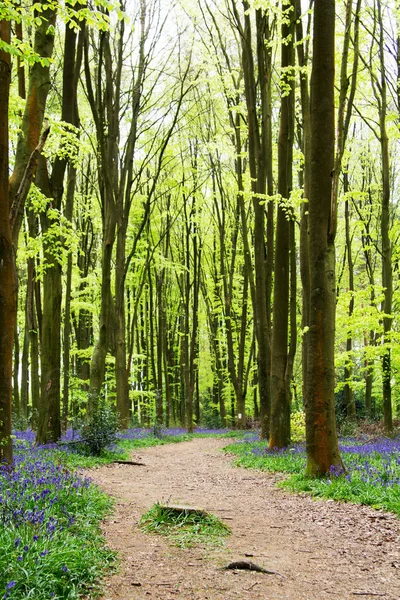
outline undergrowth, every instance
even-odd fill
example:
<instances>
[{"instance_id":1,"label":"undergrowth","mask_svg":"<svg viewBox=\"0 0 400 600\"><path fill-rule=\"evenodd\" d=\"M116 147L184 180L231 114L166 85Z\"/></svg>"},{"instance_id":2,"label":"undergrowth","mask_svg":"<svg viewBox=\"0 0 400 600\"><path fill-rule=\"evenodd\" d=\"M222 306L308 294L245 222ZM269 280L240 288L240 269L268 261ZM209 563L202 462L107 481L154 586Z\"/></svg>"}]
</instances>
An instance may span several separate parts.
<instances>
[{"instance_id":1,"label":"undergrowth","mask_svg":"<svg viewBox=\"0 0 400 600\"><path fill-rule=\"evenodd\" d=\"M37 600L62 599L75 599L86 593L93 597L99 592L99 582L104 574L112 565L115 558L114 553L104 546L104 539L100 532L99 522L112 507L111 500L88 481L55 462L51 454L42 449L31 448L29 452L16 451L14 468L0 466L0 597L7 599L33 599Z\"/></svg>"}]
</instances>

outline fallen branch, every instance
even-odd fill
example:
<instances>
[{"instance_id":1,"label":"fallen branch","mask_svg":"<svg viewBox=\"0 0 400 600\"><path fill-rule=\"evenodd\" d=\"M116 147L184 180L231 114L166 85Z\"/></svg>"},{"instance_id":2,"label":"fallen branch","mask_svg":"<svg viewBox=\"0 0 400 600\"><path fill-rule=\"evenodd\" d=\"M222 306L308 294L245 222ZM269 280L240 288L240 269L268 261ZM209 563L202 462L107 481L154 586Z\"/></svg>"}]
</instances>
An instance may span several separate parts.
<instances>
[{"instance_id":1,"label":"fallen branch","mask_svg":"<svg viewBox=\"0 0 400 600\"><path fill-rule=\"evenodd\" d=\"M234 561L221 568L224 570L248 570L262 573L267 574L283 576L278 572L266 569L263 567L256 564L251 561Z\"/></svg>"},{"instance_id":2,"label":"fallen branch","mask_svg":"<svg viewBox=\"0 0 400 600\"><path fill-rule=\"evenodd\" d=\"M385 593L377 593L365 591L360 591L362 592L351 592L352 595L361 596L373 596L382 597L388 595Z\"/></svg>"},{"instance_id":3,"label":"fallen branch","mask_svg":"<svg viewBox=\"0 0 400 600\"><path fill-rule=\"evenodd\" d=\"M145 466L145 463L135 461L125 460L116 460L112 461L112 464L119 464L130 465L141 466Z\"/></svg>"}]
</instances>

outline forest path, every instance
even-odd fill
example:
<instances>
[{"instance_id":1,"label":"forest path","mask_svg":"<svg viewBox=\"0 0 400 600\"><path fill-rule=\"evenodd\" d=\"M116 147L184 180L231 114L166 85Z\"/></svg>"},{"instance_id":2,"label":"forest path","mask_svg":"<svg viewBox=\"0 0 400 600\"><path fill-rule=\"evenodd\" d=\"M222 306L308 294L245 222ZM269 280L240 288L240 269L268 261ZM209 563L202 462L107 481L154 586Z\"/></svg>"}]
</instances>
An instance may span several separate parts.
<instances>
[{"instance_id":1,"label":"forest path","mask_svg":"<svg viewBox=\"0 0 400 600\"><path fill-rule=\"evenodd\" d=\"M308 600L374 598L396 600L400 599L400 521L395 516L365 507L314 499L305 495L295 495L274 487L280 476L233 467L231 458L220 451L229 443L226 439L202 439L144 449L133 454L132 459L142 461L146 466L110 465L88 472L91 479L116 499L115 513L105 521L103 528L109 545L118 551L121 559L119 572L108 579L103 600ZM154 502L168 502L201 507L217 515L231 527L232 533L222 548L201 547L182 549L171 546L165 537L142 533L138 527L141 516ZM219 568L232 561L243 560L250 560L281 575L271 575L248 571L224 571Z\"/></svg>"}]
</instances>

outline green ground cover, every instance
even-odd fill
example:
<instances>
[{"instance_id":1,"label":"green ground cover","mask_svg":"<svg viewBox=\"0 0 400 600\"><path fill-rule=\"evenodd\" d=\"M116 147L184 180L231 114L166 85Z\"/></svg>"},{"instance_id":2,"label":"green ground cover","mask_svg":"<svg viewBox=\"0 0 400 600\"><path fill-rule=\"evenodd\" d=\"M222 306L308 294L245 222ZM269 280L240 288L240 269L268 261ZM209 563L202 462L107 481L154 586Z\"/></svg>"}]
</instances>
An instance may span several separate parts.
<instances>
[{"instance_id":1,"label":"green ground cover","mask_svg":"<svg viewBox=\"0 0 400 600\"><path fill-rule=\"evenodd\" d=\"M340 449L346 470L338 470L333 467L328 477L319 479L312 479L305 476L306 457L304 444L298 443L284 450L269 450L265 440L261 440L256 436L249 436L241 441L229 445L224 450L236 456L235 463L240 466L274 472L281 472L289 475L279 484L295 492L306 492L316 496L368 505L375 508L388 510L400 515L400 438L345 438L340 441Z\"/></svg>"}]
</instances>

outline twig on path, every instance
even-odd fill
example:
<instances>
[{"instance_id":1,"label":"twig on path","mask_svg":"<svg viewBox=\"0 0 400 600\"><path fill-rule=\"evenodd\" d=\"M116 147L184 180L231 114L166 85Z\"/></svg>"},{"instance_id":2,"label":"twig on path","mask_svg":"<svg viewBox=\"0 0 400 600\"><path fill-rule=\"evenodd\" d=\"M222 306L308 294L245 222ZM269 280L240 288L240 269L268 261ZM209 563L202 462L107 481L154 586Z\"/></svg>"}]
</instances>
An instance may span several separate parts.
<instances>
[{"instance_id":1,"label":"twig on path","mask_svg":"<svg viewBox=\"0 0 400 600\"><path fill-rule=\"evenodd\" d=\"M356 592L351 592L352 595L361 596L371 596L382 597L388 595L385 593L376 593L367 591L363 591L359 592L355 591Z\"/></svg>"},{"instance_id":2,"label":"twig on path","mask_svg":"<svg viewBox=\"0 0 400 600\"><path fill-rule=\"evenodd\" d=\"M260 582L257 582L253 583L248 589L247 587L247 591L251 591L256 585L260 585Z\"/></svg>"}]
</instances>

